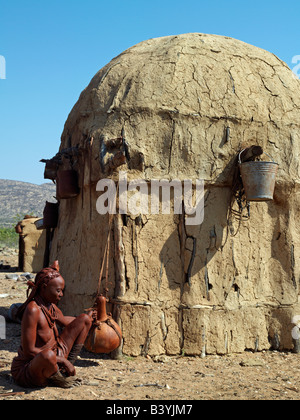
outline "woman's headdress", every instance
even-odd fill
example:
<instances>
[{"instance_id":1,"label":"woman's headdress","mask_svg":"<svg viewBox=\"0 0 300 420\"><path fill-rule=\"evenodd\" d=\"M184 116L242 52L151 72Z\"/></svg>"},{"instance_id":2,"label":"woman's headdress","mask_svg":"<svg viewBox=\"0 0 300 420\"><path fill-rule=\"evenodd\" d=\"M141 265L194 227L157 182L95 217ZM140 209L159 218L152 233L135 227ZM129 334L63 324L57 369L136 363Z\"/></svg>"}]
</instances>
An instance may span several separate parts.
<instances>
[{"instance_id":1,"label":"woman's headdress","mask_svg":"<svg viewBox=\"0 0 300 420\"><path fill-rule=\"evenodd\" d=\"M58 261L54 261L54 262L50 267L44 268L36 275L34 282L30 281L27 282L28 287L27 292L27 300L20 307L18 311L17 316L21 319L25 310L27 306L39 293L40 288L44 284L48 284L50 280L60 276L59 270L59 266Z\"/></svg>"}]
</instances>

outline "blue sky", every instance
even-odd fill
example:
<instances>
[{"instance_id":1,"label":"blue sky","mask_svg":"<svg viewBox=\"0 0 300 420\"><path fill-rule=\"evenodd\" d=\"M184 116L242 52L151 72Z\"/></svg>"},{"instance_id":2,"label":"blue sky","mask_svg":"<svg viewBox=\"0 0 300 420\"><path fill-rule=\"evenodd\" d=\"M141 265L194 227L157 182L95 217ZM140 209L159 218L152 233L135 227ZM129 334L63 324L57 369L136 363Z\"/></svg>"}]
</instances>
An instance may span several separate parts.
<instances>
[{"instance_id":1,"label":"blue sky","mask_svg":"<svg viewBox=\"0 0 300 420\"><path fill-rule=\"evenodd\" d=\"M80 94L97 71L118 54L137 43L150 38L192 32L198 32L230 36L272 52L293 68L292 58L300 53L300 0L283 1L257 0L248 1L156 0L147 1L125 0L50 0L0 0L0 55L6 59L6 79L0 79L0 178L17 180L39 184L46 182L43 178L44 165L38 160L52 157L58 150L65 120Z\"/></svg>"}]
</instances>

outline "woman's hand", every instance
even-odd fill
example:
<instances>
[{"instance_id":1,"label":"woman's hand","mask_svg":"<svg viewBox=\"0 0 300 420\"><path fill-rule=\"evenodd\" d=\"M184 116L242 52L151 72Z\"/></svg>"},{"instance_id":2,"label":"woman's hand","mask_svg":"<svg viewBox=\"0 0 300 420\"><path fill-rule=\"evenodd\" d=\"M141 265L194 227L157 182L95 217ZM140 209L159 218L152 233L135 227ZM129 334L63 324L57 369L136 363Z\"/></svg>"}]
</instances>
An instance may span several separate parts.
<instances>
[{"instance_id":1,"label":"woman's hand","mask_svg":"<svg viewBox=\"0 0 300 420\"><path fill-rule=\"evenodd\" d=\"M93 320L91 321L96 321L97 319L97 310L93 309L91 309L88 313L87 311L87 315L91 317L90 318Z\"/></svg>"},{"instance_id":2,"label":"woman's hand","mask_svg":"<svg viewBox=\"0 0 300 420\"><path fill-rule=\"evenodd\" d=\"M74 365L69 361L65 358L61 357L57 357L57 362L60 368L65 372L68 377L71 376L75 376L76 372Z\"/></svg>"}]
</instances>

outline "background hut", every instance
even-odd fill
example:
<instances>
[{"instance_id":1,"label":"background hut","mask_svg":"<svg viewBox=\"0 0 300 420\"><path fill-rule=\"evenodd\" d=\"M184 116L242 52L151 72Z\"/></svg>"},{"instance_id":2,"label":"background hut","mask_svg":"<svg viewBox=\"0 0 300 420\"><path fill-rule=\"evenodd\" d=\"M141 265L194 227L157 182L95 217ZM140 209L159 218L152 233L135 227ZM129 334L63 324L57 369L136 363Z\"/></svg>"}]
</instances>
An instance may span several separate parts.
<instances>
[{"instance_id":1,"label":"background hut","mask_svg":"<svg viewBox=\"0 0 300 420\"><path fill-rule=\"evenodd\" d=\"M60 199L58 226L53 237L50 260L58 259L67 285L62 307L68 314L76 314L93 304L108 236L110 230L108 278L101 276L101 291L107 288L113 314L123 329L122 352L129 355L184 354L202 355L274 348L289 349L293 347L291 318L300 313L298 302L299 290L299 134L300 84L287 65L271 53L227 37L195 33L148 40L125 51L100 70L82 93L67 119L61 139L61 156L60 169L74 169L78 176L79 194L69 199ZM119 171L125 171L129 179L205 180L204 219L200 225L187 225L185 214L115 214L109 225L109 215L100 215L96 209L97 200L102 193L96 190L97 183L101 178L117 180ZM232 187L236 158L239 151L251 145L259 145L279 163L274 201L254 203L243 214L248 220L239 220L241 215L237 204L229 211L232 198Z\"/></svg>"},{"instance_id":2,"label":"background hut","mask_svg":"<svg viewBox=\"0 0 300 420\"><path fill-rule=\"evenodd\" d=\"M46 233L42 230L37 230L35 223L40 219L32 216L26 215L23 220L18 223L16 227L16 231L19 235L19 257L18 262L19 270L25 272L36 273L43 268L46 240Z\"/></svg>"}]
</instances>

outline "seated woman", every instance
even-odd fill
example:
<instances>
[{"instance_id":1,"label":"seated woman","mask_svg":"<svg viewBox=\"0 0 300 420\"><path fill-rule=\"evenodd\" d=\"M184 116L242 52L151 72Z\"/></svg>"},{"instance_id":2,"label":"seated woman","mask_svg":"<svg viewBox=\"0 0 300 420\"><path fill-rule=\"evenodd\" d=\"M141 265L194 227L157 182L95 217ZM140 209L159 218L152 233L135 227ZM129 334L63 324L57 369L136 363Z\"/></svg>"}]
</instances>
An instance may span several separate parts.
<instances>
[{"instance_id":1,"label":"seated woman","mask_svg":"<svg viewBox=\"0 0 300 420\"><path fill-rule=\"evenodd\" d=\"M13 359L11 370L12 375L17 384L24 387L32 387L52 385L67 388L80 384L79 380L75 378L75 370L74 363L81 350L90 329L95 314L93 310L86 314L82 314L75 318L64 316L61 310L56 306L63 295L65 282L59 272L58 262L56 260L51 267L42 269L36 276L35 283L27 282L32 291L24 304L19 308L18 315L22 320L21 331L21 344L18 352L18 356ZM57 325L65 328L59 336Z\"/></svg>"}]
</instances>

